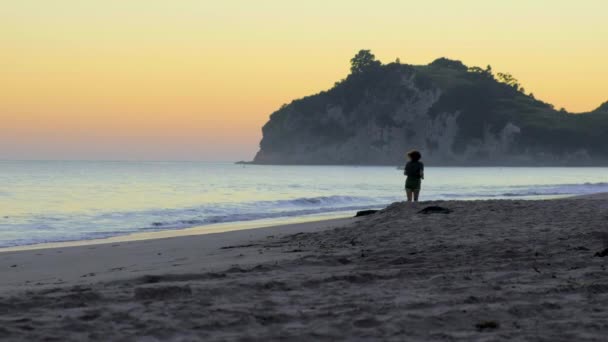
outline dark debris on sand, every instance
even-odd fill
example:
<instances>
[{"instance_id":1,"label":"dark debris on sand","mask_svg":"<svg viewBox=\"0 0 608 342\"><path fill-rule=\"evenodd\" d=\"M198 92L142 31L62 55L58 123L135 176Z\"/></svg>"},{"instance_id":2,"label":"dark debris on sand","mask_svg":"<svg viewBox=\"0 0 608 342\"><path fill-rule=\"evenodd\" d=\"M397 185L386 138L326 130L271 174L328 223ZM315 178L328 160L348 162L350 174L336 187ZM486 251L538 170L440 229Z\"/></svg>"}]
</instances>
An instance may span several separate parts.
<instances>
[{"instance_id":1,"label":"dark debris on sand","mask_svg":"<svg viewBox=\"0 0 608 342\"><path fill-rule=\"evenodd\" d=\"M429 206L417 212L420 214L448 214L452 212L452 210L450 209L438 206Z\"/></svg>"},{"instance_id":2,"label":"dark debris on sand","mask_svg":"<svg viewBox=\"0 0 608 342\"><path fill-rule=\"evenodd\" d=\"M499 328L499 323L494 321L482 321L484 322L477 323L475 326L477 330L482 331L495 329Z\"/></svg>"},{"instance_id":3,"label":"dark debris on sand","mask_svg":"<svg viewBox=\"0 0 608 342\"><path fill-rule=\"evenodd\" d=\"M608 256L608 248L605 249L599 252L595 253L595 255L593 256L600 257L604 257Z\"/></svg>"},{"instance_id":4,"label":"dark debris on sand","mask_svg":"<svg viewBox=\"0 0 608 342\"><path fill-rule=\"evenodd\" d=\"M371 215L375 214L380 210L361 210L363 211L358 211L355 216L356 217L368 216Z\"/></svg>"}]
</instances>

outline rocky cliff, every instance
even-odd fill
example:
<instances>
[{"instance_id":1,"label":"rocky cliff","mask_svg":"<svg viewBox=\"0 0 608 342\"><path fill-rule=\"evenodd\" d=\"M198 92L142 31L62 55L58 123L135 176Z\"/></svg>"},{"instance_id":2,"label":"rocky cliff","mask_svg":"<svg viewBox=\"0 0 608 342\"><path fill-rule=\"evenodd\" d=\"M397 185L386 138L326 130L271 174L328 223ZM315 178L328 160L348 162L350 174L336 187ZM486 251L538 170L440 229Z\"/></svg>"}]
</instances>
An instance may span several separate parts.
<instances>
[{"instance_id":1,"label":"rocky cliff","mask_svg":"<svg viewBox=\"0 0 608 342\"><path fill-rule=\"evenodd\" d=\"M352 61L351 74L328 91L294 101L273 113L263 128L263 138L253 162L260 164L324 164L397 165L403 163L405 151L412 149L420 149L425 161L434 165L575 165L608 164L608 102L591 113L572 114L535 99L532 94L528 94L510 74L494 74L491 68L468 67L458 61L441 58L428 65L420 66L402 64L398 62L382 65L367 51L361 51Z\"/></svg>"}]
</instances>

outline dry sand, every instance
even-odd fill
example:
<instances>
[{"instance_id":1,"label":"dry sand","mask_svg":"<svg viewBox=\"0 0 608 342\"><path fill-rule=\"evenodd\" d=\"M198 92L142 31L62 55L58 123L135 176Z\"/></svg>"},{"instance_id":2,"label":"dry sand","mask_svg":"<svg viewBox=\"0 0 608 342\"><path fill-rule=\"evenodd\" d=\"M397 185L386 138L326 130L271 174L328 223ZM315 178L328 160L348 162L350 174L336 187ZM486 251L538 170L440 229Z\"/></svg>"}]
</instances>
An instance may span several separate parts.
<instances>
[{"instance_id":1,"label":"dry sand","mask_svg":"<svg viewBox=\"0 0 608 342\"><path fill-rule=\"evenodd\" d=\"M380 213L357 220L338 220L236 232L102 245L0 253L0 339L61 341L82 340L256 341L413 340L479 341L512 340L549 341L607 341L608 332L608 274L606 270L608 239L608 197L600 196L541 201L458 201L411 204L397 202ZM417 211L432 204L454 210L448 214L422 214Z\"/></svg>"}]
</instances>

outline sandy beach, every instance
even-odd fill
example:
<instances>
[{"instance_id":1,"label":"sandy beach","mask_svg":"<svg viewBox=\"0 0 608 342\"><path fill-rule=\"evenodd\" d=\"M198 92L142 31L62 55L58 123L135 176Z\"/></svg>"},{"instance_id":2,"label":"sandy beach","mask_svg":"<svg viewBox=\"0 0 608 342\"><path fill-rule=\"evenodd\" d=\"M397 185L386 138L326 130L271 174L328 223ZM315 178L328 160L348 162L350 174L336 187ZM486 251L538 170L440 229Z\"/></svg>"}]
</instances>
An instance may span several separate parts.
<instances>
[{"instance_id":1,"label":"sandy beach","mask_svg":"<svg viewBox=\"0 0 608 342\"><path fill-rule=\"evenodd\" d=\"M608 274L605 268L608 260L608 196L604 194L586 197L536 201L443 201L412 204L396 203L376 214L357 219L340 219L221 233L102 244L0 252L0 340L47 341L117 340L122 341L250 341L423 340L468 341L520 340L541 341L602 341L608 334ZM449 213L420 213L428 205L449 208Z\"/></svg>"}]
</instances>

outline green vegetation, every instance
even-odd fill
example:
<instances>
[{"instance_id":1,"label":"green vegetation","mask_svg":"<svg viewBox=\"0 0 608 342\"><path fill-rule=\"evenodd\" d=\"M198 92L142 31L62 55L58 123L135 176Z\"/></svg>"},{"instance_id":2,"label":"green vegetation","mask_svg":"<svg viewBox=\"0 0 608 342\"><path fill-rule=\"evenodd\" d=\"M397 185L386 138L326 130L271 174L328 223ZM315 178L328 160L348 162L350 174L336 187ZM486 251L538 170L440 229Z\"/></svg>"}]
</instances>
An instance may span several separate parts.
<instances>
[{"instance_id":1,"label":"green vegetation","mask_svg":"<svg viewBox=\"0 0 608 342\"><path fill-rule=\"evenodd\" d=\"M520 130L510 152L515 155L534 151L538 154L566 155L582 150L597 160L608 161L608 146L605 142L608 131L608 101L591 113L571 114L562 109L558 111L550 104L537 100L532 93L526 94L524 88L512 74L500 72L495 74L491 66L483 68L475 66L467 67L461 61L439 58L427 65L408 65L397 59L394 63L381 64L369 50L361 50L351 60L351 73L329 90L291 102L272 114L270 120L263 128L264 137L261 143L261 150L267 152L290 153L292 146L306 145L309 150L322 149L331 145L338 146L355 135L358 129L373 122L375 126L402 130L407 135L411 134L411 128L403 125L403 120L395 120L395 113L402 113L404 103L413 103L423 92L441 94L426 113L430 119L446 113L459 113L457 119L458 131L451 148L455 154L464 153L471 144L484 139L488 132L497 136L507 123L513 125ZM376 148L382 148L387 141L374 140L371 144ZM340 108L341 117L330 114L331 108ZM429 143L430 149L438 143ZM359 157L344 157L354 160Z\"/></svg>"},{"instance_id":2,"label":"green vegetation","mask_svg":"<svg viewBox=\"0 0 608 342\"><path fill-rule=\"evenodd\" d=\"M360 50L351 60L351 74L358 74L366 72L373 72L373 69L381 66L381 62L377 61L374 54L372 54L370 50Z\"/></svg>"}]
</instances>

